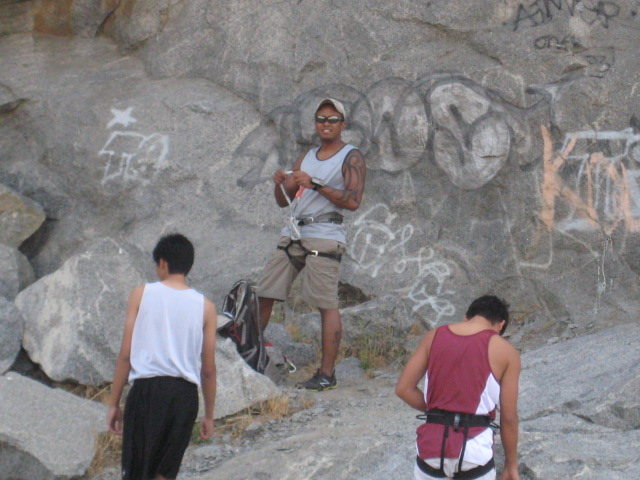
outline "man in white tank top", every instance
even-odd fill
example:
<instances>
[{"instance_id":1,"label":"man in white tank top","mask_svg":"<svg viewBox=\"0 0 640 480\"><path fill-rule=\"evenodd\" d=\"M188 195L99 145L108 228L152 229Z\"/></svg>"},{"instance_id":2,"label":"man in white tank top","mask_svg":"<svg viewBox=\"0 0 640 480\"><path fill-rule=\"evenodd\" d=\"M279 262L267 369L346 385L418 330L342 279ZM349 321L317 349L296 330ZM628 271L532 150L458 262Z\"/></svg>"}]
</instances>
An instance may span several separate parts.
<instances>
[{"instance_id":1,"label":"man in white tank top","mask_svg":"<svg viewBox=\"0 0 640 480\"><path fill-rule=\"evenodd\" d=\"M318 103L314 118L316 131L322 146L310 150L296 160L291 171L277 170L273 175L275 200L280 207L290 206L292 214L289 224L282 230L279 244L265 268L263 275L257 286L257 292L260 298L260 313L263 329L267 326L275 300L284 301L296 276L300 273L302 282L302 295L306 302L319 309L322 321L322 354L321 365L312 378L299 385L304 388L318 391L337 387L334 371L335 362L341 337L342 325L338 307L338 286L340 261L346 244L343 214L346 210L353 211L359 208L364 192L366 166L364 157L357 148L342 141L341 134L345 126L346 111L342 103L334 99L327 98Z\"/></svg>"},{"instance_id":2,"label":"man in white tank top","mask_svg":"<svg viewBox=\"0 0 640 480\"><path fill-rule=\"evenodd\" d=\"M200 427L200 438L205 439L213 435L214 404L216 389L216 372L215 359L217 316L215 305L198 292L188 287L186 277L193 264L194 250L190 241L180 233L162 237L152 252L159 281L135 288L131 293L128 304L121 348L116 363L107 418L109 431L123 435L122 456L122 480L174 480L177 476L184 452L189 442L198 410L198 386L202 387L205 404L204 415ZM126 381L134 383L127 397L124 415L120 408L120 400Z\"/></svg>"}]
</instances>

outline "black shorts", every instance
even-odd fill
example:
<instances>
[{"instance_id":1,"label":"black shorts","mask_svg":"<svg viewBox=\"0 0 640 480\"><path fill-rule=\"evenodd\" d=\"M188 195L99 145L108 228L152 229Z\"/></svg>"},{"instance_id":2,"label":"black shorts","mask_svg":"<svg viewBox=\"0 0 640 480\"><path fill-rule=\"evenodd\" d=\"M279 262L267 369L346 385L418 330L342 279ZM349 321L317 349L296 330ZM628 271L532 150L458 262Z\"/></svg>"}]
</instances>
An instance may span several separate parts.
<instances>
[{"instance_id":1,"label":"black shorts","mask_svg":"<svg viewBox=\"0 0 640 480\"><path fill-rule=\"evenodd\" d=\"M122 456L122 480L149 480L161 475L168 479L176 479L184 453L189 443L194 423L198 413L198 389L196 385L181 378L162 376L142 379L136 379L127 397L124 413Z\"/></svg>"}]
</instances>

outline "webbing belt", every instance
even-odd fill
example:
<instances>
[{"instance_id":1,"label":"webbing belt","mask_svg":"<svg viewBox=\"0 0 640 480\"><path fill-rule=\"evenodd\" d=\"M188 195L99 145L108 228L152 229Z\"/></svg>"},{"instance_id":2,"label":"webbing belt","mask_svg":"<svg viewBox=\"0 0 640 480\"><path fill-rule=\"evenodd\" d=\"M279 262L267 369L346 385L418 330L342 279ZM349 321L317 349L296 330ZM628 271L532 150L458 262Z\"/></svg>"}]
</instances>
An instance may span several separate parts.
<instances>
[{"instance_id":1,"label":"webbing belt","mask_svg":"<svg viewBox=\"0 0 640 480\"><path fill-rule=\"evenodd\" d=\"M472 480L480 477L492 470L496 466L493 457L487 464L479 466L469 470L463 471L459 471L453 474L453 477L448 477L450 478ZM421 471L430 476L438 478L447 478L442 469L436 469L430 466L419 457L417 457L416 462Z\"/></svg>"},{"instance_id":2,"label":"webbing belt","mask_svg":"<svg viewBox=\"0 0 640 480\"><path fill-rule=\"evenodd\" d=\"M444 473L444 463L446 444L451 426L457 432L461 427L463 431L463 442L458 465L458 469L453 478L459 478L472 479L478 477L487 472L480 473L475 476L456 476L458 475L473 471L486 466L482 466L465 472L461 470L468 437L468 431L470 427L489 427L494 419L487 415L479 415L455 412L437 409L429 409L422 415L418 415L417 418L422 419L427 423L445 425L441 446L440 465L440 469L434 469L426 464L424 465L438 474L424 472L428 474L440 478L447 477ZM420 461L418 465L421 469Z\"/></svg>"},{"instance_id":3,"label":"webbing belt","mask_svg":"<svg viewBox=\"0 0 640 480\"><path fill-rule=\"evenodd\" d=\"M278 245L277 248L284 251L292 264L299 272L306 265L306 257L310 255L312 256L329 258L341 263L342 254L338 253L333 253L321 252L317 250L310 250L303 246L300 239L290 239L289 243L286 246ZM299 246L303 253L300 255L294 255L289 252L289 248L294 244Z\"/></svg>"}]
</instances>

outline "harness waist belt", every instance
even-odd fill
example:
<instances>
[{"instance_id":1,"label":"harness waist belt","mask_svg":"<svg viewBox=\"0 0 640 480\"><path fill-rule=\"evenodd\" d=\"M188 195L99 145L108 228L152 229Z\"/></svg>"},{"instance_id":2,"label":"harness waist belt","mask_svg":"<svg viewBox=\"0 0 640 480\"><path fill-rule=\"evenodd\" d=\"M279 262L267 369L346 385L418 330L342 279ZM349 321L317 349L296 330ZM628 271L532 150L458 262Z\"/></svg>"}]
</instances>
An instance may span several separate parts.
<instances>
[{"instance_id":1,"label":"harness waist belt","mask_svg":"<svg viewBox=\"0 0 640 480\"><path fill-rule=\"evenodd\" d=\"M450 478L472 480L480 477L492 470L496 466L493 458L484 465L478 466L472 469L464 471L459 471L453 474L453 477L447 477L442 468L438 469L432 467L419 457L416 458L417 465L421 471L430 476L438 478Z\"/></svg>"},{"instance_id":2,"label":"harness waist belt","mask_svg":"<svg viewBox=\"0 0 640 480\"><path fill-rule=\"evenodd\" d=\"M303 246L300 239L296 240L291 239L286 246L277 245L277 249L283 250L294 267L299 271L306 265L306 257L309 256L323 257L332 259L341 263L342 253L337 253L321 252L317 250L310 250ZM302 251L302 254L296 255L290 253L289 248L296 243Z\"/></svg>"},{"instance_id":3,"label":"harness waist belt","mask_svg":"<svg viewBox=\"0 0 640 480\"><path fill-rule=\"evenodd\" d=\"M451 426L456 430L460 427L489 427L493 420L489 415L480 415L454 412L437 409L431 409L426 411L424 415L418 415L418 418L425 421L425 423L430 423Z\"/></svg>"},{"instance_id":4,"label":"harness waist belt","mask_svg":"<svg viewBox=\"0 0 640 480\"><path fill-rule=\"evenodd\" d=\"M297 226L303 226L308 225L314 223L327 223L342 224L344 219L343 215L337 212L327 212L314 216L309 216L297 218Z\"/></svg>"}]
</instances>

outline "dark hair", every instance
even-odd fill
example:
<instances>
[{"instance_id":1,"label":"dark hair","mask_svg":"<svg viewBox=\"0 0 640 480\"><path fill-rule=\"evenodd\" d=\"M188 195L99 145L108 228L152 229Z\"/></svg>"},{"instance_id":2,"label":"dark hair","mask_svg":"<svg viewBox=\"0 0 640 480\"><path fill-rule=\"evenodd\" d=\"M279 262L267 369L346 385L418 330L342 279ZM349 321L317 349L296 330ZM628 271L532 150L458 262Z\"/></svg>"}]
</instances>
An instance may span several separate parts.
<instances>
[{"instance_id":1,"label":"dark hair","mask_svg":"<svg viewBox=\"0 0 640 480\"><path fill-rule=\"evenodd\" d=\"M162 237L158 242L153 251L153 260L157 265L161 259L166 261L168 265L169 274L188 274L194 262L194 248L191 242L183 235L178 233L174 233Z\"/></svg>"},{"instance_id":2,"label":"dark hair","mask_svg":"<svg viewBox=\"0 0 640 480\"><path fill-rule=\"evenodd\" d=\"M506 329L509 322L509 314L508 310L509 306L505 301L493 295L484 295L474 300L467 309L466 316L469 319L477 315L479 315L489 320L492 324L496 324L502 321L506 321L500 333L502 335Z\"/></svg>"}]
</instances>

